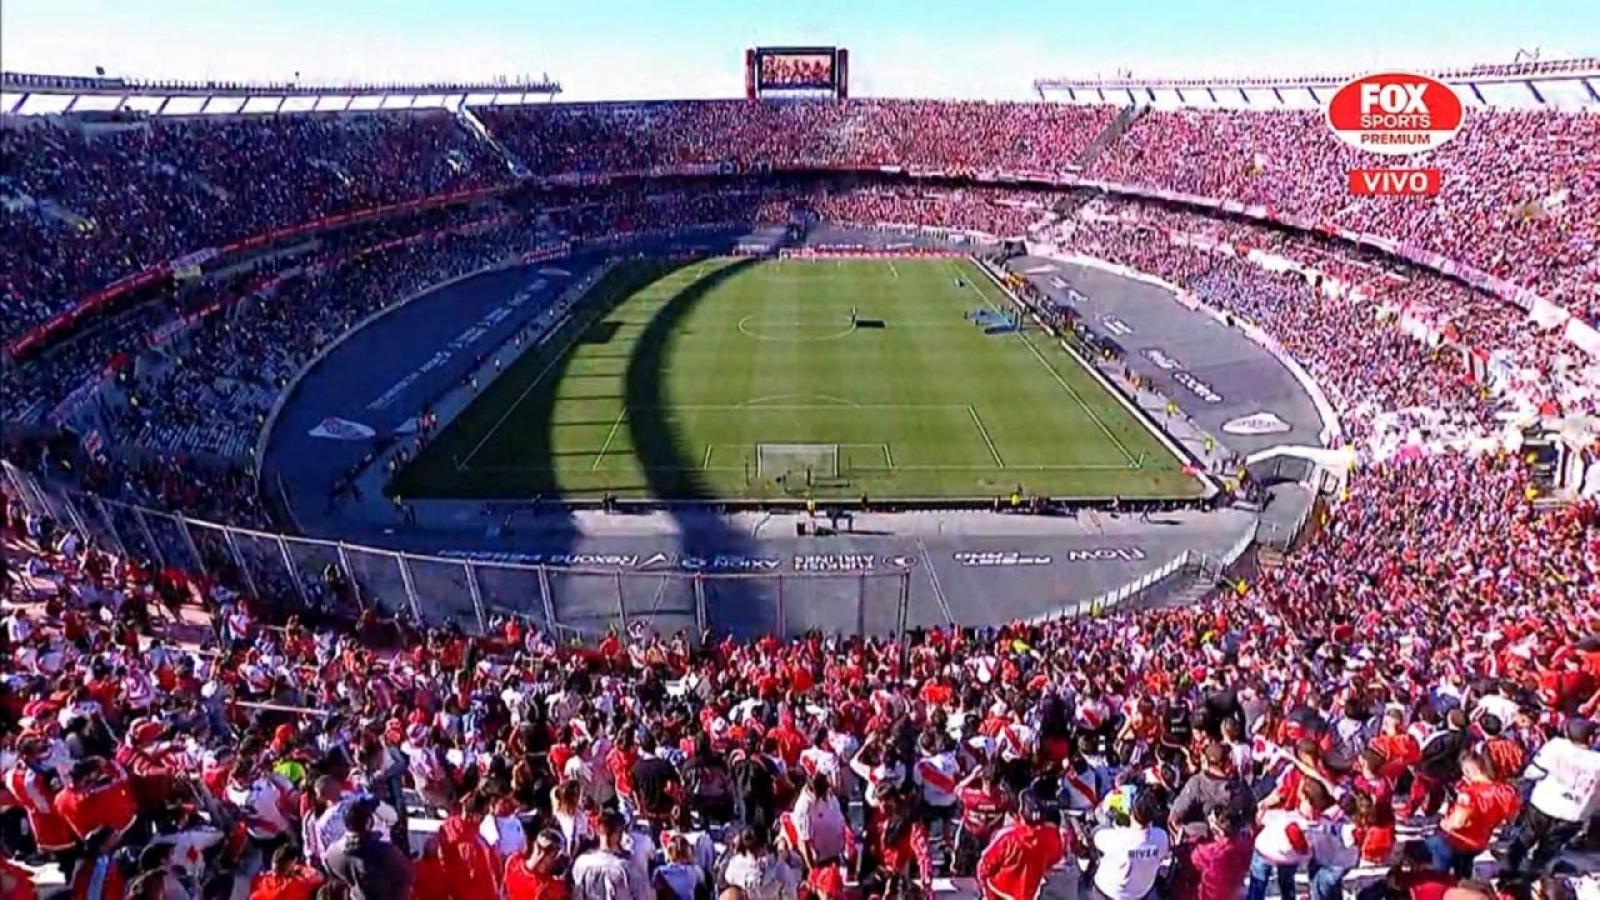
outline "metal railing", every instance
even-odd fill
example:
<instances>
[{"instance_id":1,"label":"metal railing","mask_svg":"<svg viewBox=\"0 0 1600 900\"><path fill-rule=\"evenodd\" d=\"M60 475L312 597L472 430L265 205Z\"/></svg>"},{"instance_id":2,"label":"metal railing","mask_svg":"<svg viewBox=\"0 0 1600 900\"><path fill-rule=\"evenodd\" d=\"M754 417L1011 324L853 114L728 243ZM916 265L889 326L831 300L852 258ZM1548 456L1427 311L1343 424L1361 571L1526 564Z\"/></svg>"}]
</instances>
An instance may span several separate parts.
<instances>
[{"instance_id":1,"label":"metal railing","mask_svg":"<svg viewBox=\"0 0 1600 900\"><path fill-rule=\"evenodd\" d=\"M1107 591L1093 598L1032 619L1035 624L1068 616L1099 615L1116 609L1142 597L1149 590L1184 571L1193 572L1215 579L1237 562L1256 540L1260 523L1253 522L1250 528L1220 554L1214 555L1192 550L1186 550L1165 564L1129 583Z\"/></svg>"},{"instance_id":2,"label":"metal railing","mask_svg":"<svg viewBox=\"0 0 1600 900\"><path fill-rule=\"evenodd\" d=\"M105 551L197 574L255 598L271 612L355 619L368 610L433 626L454 625L471 632L486 632L495 620L510 616L530 621L565 639L594 636L614 627L627 633L685 631L696 641L705 630L750 637L765 634L793 635L812 629L898 636L906 630L910 595L910 571L731 573L673 568L674 561L638 559L630 565L604 569L482 561L392 550L342 542L290 536L161 512L46 483L6 461L0 464L12 492L31 512L47 516Z\"/></svg>"}]
</instances>

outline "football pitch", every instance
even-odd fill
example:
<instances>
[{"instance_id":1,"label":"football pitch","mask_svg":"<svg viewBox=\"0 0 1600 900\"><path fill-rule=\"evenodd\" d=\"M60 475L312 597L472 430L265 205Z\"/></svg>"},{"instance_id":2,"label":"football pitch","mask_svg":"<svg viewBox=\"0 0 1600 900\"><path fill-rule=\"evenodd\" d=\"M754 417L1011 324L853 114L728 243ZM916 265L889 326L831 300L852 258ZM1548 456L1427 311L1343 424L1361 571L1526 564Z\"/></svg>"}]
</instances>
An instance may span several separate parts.
<instances>
[{"instance_id":1,"label":"football pitch","mask_svg":"<svg viewBox=\"0 0 1600 900\"><path fill-rule=\"evenodd\" d=\"M1193 497L1202 484L1182 472L1183 463L1068 353L1030 321L1022 330L987 327L974 319L979 311L1011 315L1012 304L974 264L963 260L764 260L717 258L694 262L632 261L619 264L593 287L561 330L517 359L391 483L390 490L407 498L650 498L679 500L984 499L1020 493L1067 497Z\"/></svg>"}]
</instances>

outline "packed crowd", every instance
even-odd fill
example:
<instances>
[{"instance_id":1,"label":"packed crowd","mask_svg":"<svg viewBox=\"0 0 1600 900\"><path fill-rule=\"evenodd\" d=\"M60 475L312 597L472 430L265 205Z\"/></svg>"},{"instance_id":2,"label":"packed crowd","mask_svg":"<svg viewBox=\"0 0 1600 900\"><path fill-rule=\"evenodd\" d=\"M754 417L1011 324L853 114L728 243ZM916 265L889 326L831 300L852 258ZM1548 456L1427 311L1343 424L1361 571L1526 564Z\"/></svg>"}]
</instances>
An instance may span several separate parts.
<instances>
[{"instance_id":1,"label":"packed crowd","mask_svg":"<svg viewBox=\"0 0 1600 900\"><path fill-rule=\"evenodd\" d=\"M1592 504L1540 510L1529 503L1517 458L1461 455L1391 463L1364 472L1307 547L1248 586L1189 606L980 631L939 629L895 638L608 635L596 646L558 646L528 622L507 619L479 638L375 618L316 625L263 617L269 598L248 595L223 564L208 578L107 555L15 502L8 507L0 730L7 814L0 815L9 896L27 897L28 864L56 861L78 897L215 897L250 878L253 898L617 898L927 896L939 876L972 877L985 898L1034 898L1043 884L1106 899L1263 897L1271 883L1289 897L1303 874L1315 899L1337 897L1348 873L1363 868L1362 897L1526 896L1566 851L1591 840L1600 811L1600 755L1591 718L1600 713L1600 520ZM1496 882L1474 867L1498 841ZM350 591L333 570L330 590Z\"/></svg>"},{"instance_id":2,"label":"packed crowd","mask_svg":"<svg viewBox=\"0 0 1600 900\"><path fill-rule=\"evenodd\" d=\"M834 65L831 55L818 53L814 54L766 55L760 58L759 74L760 84L777 87L814 87L832 84Z\"/></svg>"},{"instance_id":3,"label":"packed crowd","mask_svg":"<svg viewBox=\"0 0 1600 900\"><path fill-rule=\"evenodd\" d=\"M15 330L44 321L83 297L121 278L197 251L328 216L489 184L506 178L506 163L447 114L375 113L352 116L299 115L254 118L152 120L131 125L32 124L0 129L0 193L7 201L0 215L0 240L22 252L8 254L0 268L0 309Z\"/></svg>"},{"instance_id":4,"label":"packed crowd","mask_svg":"<svg viewBox=\"0 0 1600 900\"><path fill-rule=\"evenodd\" d=\"M71 421L81 439L93 430L102 448L85 448L85 441L50 437L15 442L8 450L13 462L52 479L66 479L111 500L255 527L270 525L255 487L255 442L273 403L295 372L321 348L369 315L428 286L509 258L540 243L546 232L521 216L487 210L434 215L423 229L398 236L382 229L329 242L310 254L274 259L270 264L175 295L173 303L141 308L97 331L43 357L8 368L4 381L9 393L32 399L35 410L55 406L86 377L114 372ZM153 322L182 324L187 312L203 308L211 313L174 331L159 344L146 339Z\"/></svg>"},{"instance_id":5,"label":"packed crowd","mask_svg":"<svg viewBox=\"0 0 1600 900\"><path fill-rule=\"evenodd\" d=\"M335 563L294 583L243 576L234 548L204 543L206 574L156 566L134 547L125 558L16 501L7 504L0 646L0 896L29 897L30 865L55 862L78 897L219 897L242 881L254 897L537 898L778 898L927 895L945 873L972 878L985 898L1025 900L1046 880L1109 900L1261 900L1270 886L1332 900L1362 866L1383 873L1360 887L1373 900L1544 895L1561 883L1537 880L1600 819L1600 588L1600 511L1591 504L1536 508L1517 457L1446 452L1366 466L1296 554L1195 605L980 631L947 628L895 637L608 635L596 646L560 646L531 623L507 619L479 637L363 614L341 622L327 610L404 607ZM1455 352L1430 352L1371 306L1186 240L1196 235L1315 262L1366 288L1391 282L1397 300L1472 340L1543 352L1480 294L1269 232L1149 207L1130 215L1092 204L1061 232L1066 246L1158 275L1265 327L1330 388L1356 437L1372 437L1379 415L1426 406L1457 432L1488 431L1491 415ZM213 397L217 419L244 417L215 387L282 370L383 303L516 247L531 229L490 229L329 258L202 323L129 383L143 411L112 427L132 441ZM547 211L549 224L578 235L796 217L1019 223L1030 214L1001 192L894 190L627 193ZM705 129L663 150L676 131L580 110L510 112L498 123L537 172L720 161L731 104L665 104L628 113ZM252 522L250 480L234 470L211 474L161 458L91 460L79 477L104 494ZM851 146L894 150L925 122L918 103L816 107L838 120L800 142L805 153ZM84 460L43 444L24 467L51 473ZM892 138L863 136L863 108L910 123ZM291 617L310 581L319 599L319 621ZM1501 866L1492 885L1472 865L1494 846ZM751 130L751 163L783 136ZM1053 123L1086 145L1096 125ZM759 106L775 122L805 107Z\"/></svg>"},{"instance_id":6,"label":"packed crowd","mask_svg":"<svg viewBox=\"0 0 1600 900\"><path fill-rule=\"evenodd\" d=\"M508 181L506 161L444 113L166 120L113 125L36 125L4 129L0 237L16 249L0 272L0 304L18 327L39 323L119 278L209 247L328 215ZM1434 200L1364 201L1349 198L1343 178L1348 168L1376 161L1336 141L1311 112L1148 111L1095 158L1086 175L1096 179L1260 204L1279 214L1394 237L1530 287L1592 321L1600 321L1594 172L1600 171L1600 135L1593 117L1552 111L1473 111L1462 134L1426 161L1444 171L1445 190ZM1007 173L1054 177L1073 170L1118 112L1114 108L1017 103L858 100L839 103L691 102L482 109L476 112L534 176L677 170L898 167L954 173Z\"/></svg>"},{"instance_id":7,"label":"packed crowd","mask_svg":"<svg viewBox=\"0 0 1600 900\"><path fill-rule=\"evenodd\" d=\"M512 258L540 243L542 232L529 221L502 213L461 226L469 230L410 235L397 245L376 250L363 248L320 254L232 305L226 314L213 315L147 356L148 364L123 388L127 403L110 411L106 436L117 444L141 447L168 454L178 452L210 454L232 459L249 458L268 411L295 373L321 349L367 317L434 284Z\"/></svg>"},{"instance_id":8,"label":"packed crowd","mask_svg":"<svg viewBox=\"0 0 1600 900\"><path fill-rule=\"evenodd\" d=\"M1600 397L1584 370L1589 362L1558 333L1535 326L1522 312L1501 300L1425 270L1401 266L1375 252L1357 252L1322 237L1270 229L1246 221L1215 218L1165 205L1103 200L1084 205L1079 214L1050 233L1064 248L1157 275L1192 291L1209 305L1252 319L1280 341L1359 416L1358 404L1368 406L1368 413L1442 404L1466 413L1461 422L1490 423L1489 409L1462 401L1478 388L1464 379L1463 347L1488 351L1507 364L1508 384L1529 397L1530 408L1550 402L1567 413L1600 410ZM1293 269L1275 272L1243 257L1255 251L1325 276L1320 283ZM1365 348L1359 355L1331 352L1340 342ZM1435 366L1423 367L1422 347L1434 347ZM1451 404L1429 403L1428 397L1455 397Z\"/></svg>"},{"instance_id":9,"label":"packed crowd","mask_svg":"<svg viewBox=\"0 0 1600 900\"><path fill-rule=\"evenodd\" d=\"M1492 111L1473 108L1457 138L1419 162L1442 171L1443 188L1436 198L1350 198L1344 174L1353 168L1394 165L1392 159L1364 153L1337 140L1326 127L1319 112L1221 111L1149 111L1107 149L1088 173L1094 178L1264 205L1278 213L1407 242L1530 288L1593 322L1600 322L1600 155L1600 118L1589 114L1542 110Z\"/></svg>"},{"instance_id":10,"label":"packed crowd","mask_svg":"<svg viewBox=\"0 0 1600 900\"><path fill-rule=\"evenodd\" d=\"M646 171L686 167L727 165L743 168L872 168L888 166L956 172L1026 172L1060 174L1115 116L1115 108L1043 104L912 100L853 100L836 104L731 101L559 106L517 108L495 107L476 110L489 128L537 175Z\"/></svg>"}]
</instances>

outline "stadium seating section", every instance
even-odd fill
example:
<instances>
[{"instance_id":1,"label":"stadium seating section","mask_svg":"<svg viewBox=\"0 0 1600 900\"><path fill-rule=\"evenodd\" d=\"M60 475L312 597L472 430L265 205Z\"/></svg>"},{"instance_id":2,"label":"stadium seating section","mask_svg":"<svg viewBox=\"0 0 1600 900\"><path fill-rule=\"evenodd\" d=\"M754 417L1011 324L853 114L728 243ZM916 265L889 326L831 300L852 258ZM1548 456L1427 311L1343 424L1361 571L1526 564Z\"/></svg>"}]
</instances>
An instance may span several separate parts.
<instances>
[{"instance_id":1,"label":"stadium seating section","mask_svg":"<svg viewBox=\"0 0 1600 900\"><path fill-rule=\"evenodd\" d=\"M1498 825L1502 844L1548 823L1510 789L1534 754L1577 753L1562 736L1571 721L1600 714L1600 508L1535 505L1527 465L1513 454L1474 452L1502 421L1449 342L1514 359L1525 401L1600 412L1564 340L1490 294L1330 237L1123 195L976 185L968 175L1061 176L1263 205L1283 214L1406 242L1526 287L1592 323L1600 320L1600 116L1474 110L1461 136L1429 157L1447 186L1437 199L1351 199L1343 172L1375 161L1333 140L1313 112L1153 110L1132 118L1109 106L868 100L839 103L691 102L477 109L497 147L447 113L8 124L0 133L0 308L9 336L48 322L111 284L189 254L334 216L489 187L494 196L335 230L287 255L259 254L225 276L178 281L5 367L4 419L40 436L7 444L10 464L130 503L269 528L251 476L253 447L267 409L315 351L388 303L552 240L713 224L780 223L800 214L869 227L887 223L1023 235L1157 276L1271 333L1326 388L1363 460L1344 497L1319 514L1305 545L1249 584L1186 606L977 632L945 629L894 640L810 636L743 643L699 636L609 635L597 646L565 647L515 621L473 638L365 615L360 622L276 620L288 596L255 596L223 557L203 575L116 556L6 497L0 756L9 769L0 802L25 806L35 839L66 826L71 847L119 814L60 802L73 793L124 792L136 842L211 841L208 871L231 878L280 843L303 846L306 863L281 875L313 879L356 794L375 798L406 841L407 817L449 816L414 868L418 885L471 881L521 865L542 829L572 858L588 851L615 800L630 818L632 866L661 865L662 831L715 837L727 860L691 846L684 870L756 897L793 897L798 880L833 898L832 866L722 827L786 823L820 848L837 819L857 826L866 882L973 870L935 821L955 796L974 808L1032 790L1076 821L1116 828L1130 793L1159 798L1156 826L1201 825L1219 795L1262 810L1269 829L1310 812L1304 782L1327 784L1351 811L1350 863L1383 867L1397 861L1396 830L1473 859ZM1249 817L1224 815L1174 863L1169 896L1195 898L1210 877L1243 879ZM51 413L80 385L100 379L100 440L129 452L87 454L47 432ZM1415 458L1375 452L1396 431L1438 438L1443 452ZM1325 273L1326 284L1257 264L1252 250ZM1401 877L1439 885L1456 877L1413 859ZM797 170L851 172L890 167L895 178L795 177ZM1064 855L1086 863L1092 851L1066 826ZM33 853L10 824L0 838L11 853ZM1127 849L1121 834L1092 842L1107 856ZM603 174L628 177L597 192L582 183Z\"/></svg>"}]
</instances>

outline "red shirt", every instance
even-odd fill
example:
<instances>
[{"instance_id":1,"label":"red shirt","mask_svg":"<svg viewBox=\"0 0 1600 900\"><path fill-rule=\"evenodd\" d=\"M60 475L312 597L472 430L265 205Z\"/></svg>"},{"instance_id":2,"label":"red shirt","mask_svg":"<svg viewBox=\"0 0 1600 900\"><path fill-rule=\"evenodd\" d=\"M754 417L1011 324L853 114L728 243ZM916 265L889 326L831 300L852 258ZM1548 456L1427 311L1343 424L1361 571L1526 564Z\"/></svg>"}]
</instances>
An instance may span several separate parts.
<instances>
[{"instance_id":1,"label":"red shirt","mask_svg":"<svg viewBox=\"0 0 1600 900\"><path fill-rule=\"evenodd\" d=\"M282 876L269 872L258 875L252 885L249 900L312 900L325 879L313 870L298 866L294 871Z\"/></svg>"},{"instance_id":2,"label":"red shirt","mask_svg":"<svg viewBox=\"0 0 1600 900\"><path fill-rule=\"evenodd\" d=\"M1452 804L1446 812L1440 826L1450 844L1459 850L1479 853L1488 847L1493 831L1516 814L1520 805L1519 799L1513 788L1500 782L1469 782L1459 786Z\"/></svg>"},{"instance_id":3,"label":"red shirt","mask_svg":"<svg viewBox=\"0 0 1600 900\"><path fill-rule=\"evenodd\" d=\"M0 886L10 883L4 895L5 900L38 900L38 895L33 885L33 877L30 871L3 858L0 858Z\"/></svg>"},{"instance_id":4,"label":"red shirt","mask_svg":"<svg viewBox=\"0 0 1600 900\"><path fill-rule=\"evenodd\" d=\"M448 897L450 890L450 876L441 858L437 855L423 857L417 861L413 869L413 881L411 893L412 900L431 900Z\"/></svg>"},{"instance_id":5,"label":"red shirt","mask_svg":"<svg viewBox=\"0 0 1600 900\"><path fill-rule=\"evenodd\" d=\"M56 809L80 840L99 827L105 826L120 834L133 824L137 813L136 805L126 778L116 777L107 784L87 789L70 787L60 793L55 800Z\"/></svg>"},{"instance_id":6,"label":"red shirt","mask_svg":"<svg viewBox=\"0 0 1600 900\"><path fill-rule=\"evenodd\" d=\"M1031 900L1038 896L1045 874L1064 858L1065 850L1060 831L1056 826L1044 823L1033 825L1019 823L1005 827L996 834L983 853L977 867L977 879L985 898L992 900Z\"/></svg>"},{"instance_id":7,"label":"red shirt","mask_svg":"<svg viewBox=\"0 0 1600 900\"><path fill-rule=\"evenodd\" d=\"M38 848L48 851L60 850L72 846L77 840L66 820L56 812L55 801L57 794L52 790L46 777L34 771L20 761L7 773L4 783L6 789L25 810Z\"/></svg>"},{"instance_id":8,"label":"red shirt","mask_svg":"<svg viewBox=\"0 0 1600 900\"><path fill-rule=\"evenodd\" d=\"M504 878L507 900L567 900L569 893L565 878L553 876L529 869L526 864L529 857L525 851L508 858L504 872Z\"/></svg>"},{"instance_id":9,"label":"red shirt","mask_svg":"<svg viewBox=\"0 0 1600 900\"><path fill-rule=\"evenodd\" d=\"M975 786L962 788L958 795L962 810L961 822L963 830L981 839L986 838L1002 820L1010 805L1009 799L1005 792L997 788L985 790Z\"/></svg>"},{"instance_id":10,"label":"red shirt","mask_svg":"<svg viewBox=\"0 0 1600 900\"><path fill-rule=\"evenodd\" d=\"M1248 832L1240 832L1232 837L1219 839L1212 837L1198 843L1179 845L1179 864L1172 881L1172 892L1175 900L1238 900L1242 895L1253 852L1252 842Z\"/></svg>"},{"instance_id":11,"label":"red shirt","mask_svg":"<svg viewBox=\"0 0 1600 900\"><path fill-rule=\"evenodd\" d=\"M502 869L497 853L484 840L479 833L477 822L468 820L458 815L451 815L440 827L440 857L449 880L448 900L498 900L498 884Z\"/></svg>"},{"instance_id":12,"label":"red shirt","mask_svg":"<svg viewBox=\"0 0 1600 900\"><path fill-rule=\"evenodd\" d=\"M632 778L633 769L638 757L637 752L632 750L626 752L619 748L614 748L607 754L606 765L614 780L616 792L623 797L632 798L634 792Z\"/></svg>"},{"instance_id":13,"label":"red shirt","mask_svg":"<svg viewBox=\"0 0 1600 900\"><path fill-rule=\"evenodd\" d=\"M1502 737L1497 737L1486 742L1483 753L1493 765L1496 777L1503 781L1509 781L1518 777L1524 769L1526 754L1522 747L1513 741Z\"/></svg>"}]
</instances>

